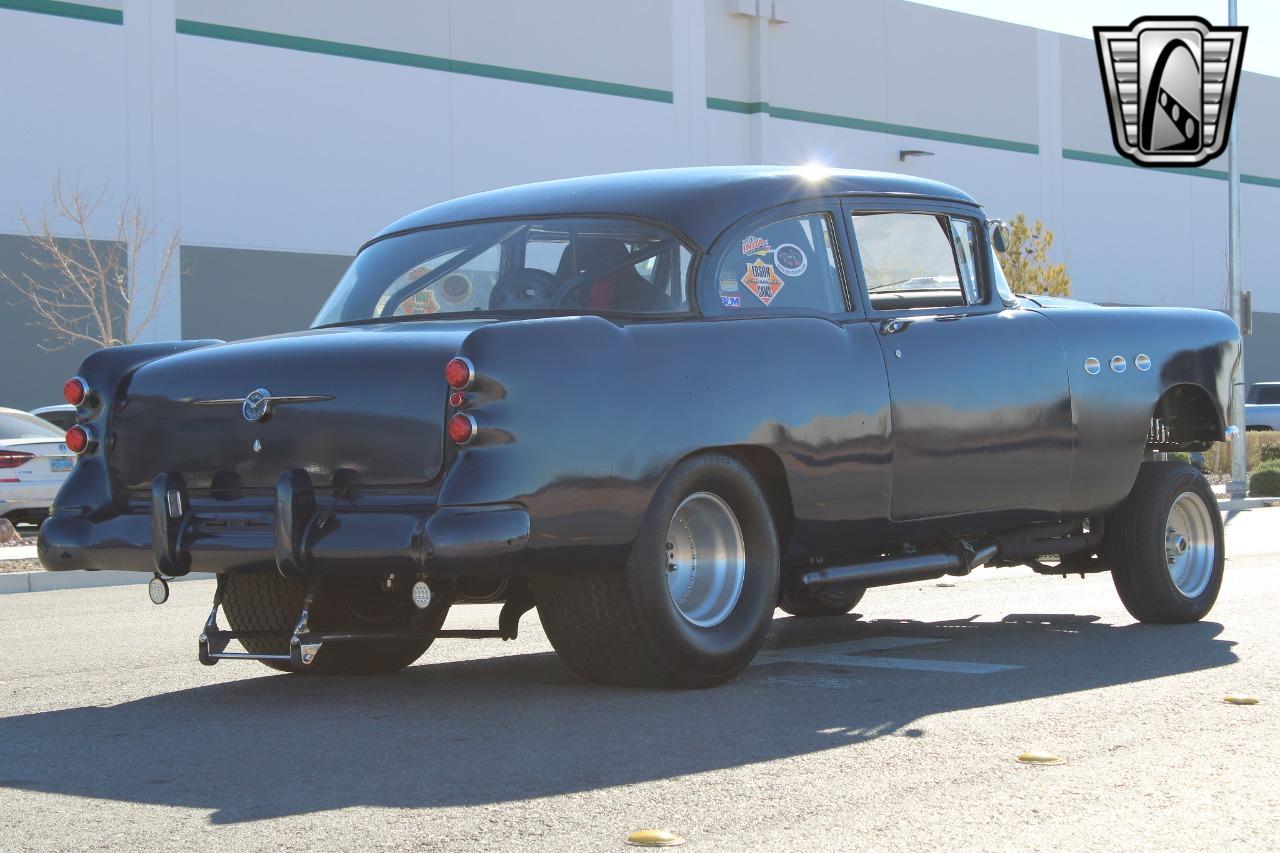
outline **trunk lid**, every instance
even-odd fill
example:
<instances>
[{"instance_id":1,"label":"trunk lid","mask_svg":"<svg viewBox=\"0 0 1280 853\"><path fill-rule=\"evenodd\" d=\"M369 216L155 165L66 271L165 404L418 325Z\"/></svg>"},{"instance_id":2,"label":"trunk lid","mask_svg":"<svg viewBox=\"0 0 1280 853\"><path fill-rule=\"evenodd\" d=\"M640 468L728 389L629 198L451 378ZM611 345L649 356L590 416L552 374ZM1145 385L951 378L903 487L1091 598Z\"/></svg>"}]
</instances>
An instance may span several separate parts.
<instances>
[{"instance_id":1,"label":"trunk lid","mask_svg":"<svg viewBox=\"0 0 1280 853\"><path fill-rule=\"evenodd\" d=\"M337 471L367 486L399 486L425 483L438 475L442 464L448 390L443 378L443 367L478 323L437 321L323 329L189 350L145 364L135 372L125 393L125 405L112 415L109 466L128 489L145 489L158 472L182 473L188 488L273 488L282 470L305 468L317 486L332 486ZM245 418L244 399L260 388L271 392L266 415L255 421Z\"/></svg>"}]
</instances>

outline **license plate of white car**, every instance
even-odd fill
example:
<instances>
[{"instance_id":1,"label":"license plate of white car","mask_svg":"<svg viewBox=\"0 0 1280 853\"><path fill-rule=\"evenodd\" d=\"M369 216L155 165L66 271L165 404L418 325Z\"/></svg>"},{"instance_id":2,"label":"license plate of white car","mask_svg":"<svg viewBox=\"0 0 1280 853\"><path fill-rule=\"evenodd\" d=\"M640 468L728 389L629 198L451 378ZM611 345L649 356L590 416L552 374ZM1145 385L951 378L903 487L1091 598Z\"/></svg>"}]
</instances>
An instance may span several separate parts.
<instances>
[{"instance_id":1,"label":"license plate of white car","mask_svg":"<svg viewBox=\"0 0 1280 853\"><path fill-rule=\"evenodd\" d=\"M50 461L50 470L55 473L71 471L74 465L74 461L69 458L52 458Z\"/></svg>"}]
</instances>

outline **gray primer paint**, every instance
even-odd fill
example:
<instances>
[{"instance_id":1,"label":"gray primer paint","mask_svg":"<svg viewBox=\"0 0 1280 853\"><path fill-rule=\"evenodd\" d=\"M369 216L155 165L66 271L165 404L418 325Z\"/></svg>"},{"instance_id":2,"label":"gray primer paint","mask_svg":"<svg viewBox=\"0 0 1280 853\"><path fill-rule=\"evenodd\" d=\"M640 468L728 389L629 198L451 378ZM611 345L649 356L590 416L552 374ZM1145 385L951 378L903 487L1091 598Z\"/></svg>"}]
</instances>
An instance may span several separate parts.
<instances>
[{"instance_id":1,"label":"gray primer paint","mask_svg":"<svg viewBox=\"0 0 1280 853\"><path fill-rule=\"evenodd\" d=\"M182 330L184 339L213 338L233 340L297 330L308 327L324 301L351 261L350 256L310 253L190 246L181 247L181 268Z\"/></svg>"},{"instance_id":2,"label":"gray primer paint","mask_svg":"<svg viewBox=\"0 0 1280 853\"><path fill-rule=\"evenodd\" d=\"M40 406L64 403L60 389L65 380L75 374L82 360L97 348L85 343L63 348L52 332L38 325L37 315L20 292L6 282L0 282L0 339L3 343L3 354L0 358L0 406L27 410ZM40 280L50 280L52 273L42 270L23 256L37 253L34 244L25 236L0 234L0 271L20 282L24 273ZM103 252L110 244L104 241L94 247Z\"/></svg>"}]
</instances>

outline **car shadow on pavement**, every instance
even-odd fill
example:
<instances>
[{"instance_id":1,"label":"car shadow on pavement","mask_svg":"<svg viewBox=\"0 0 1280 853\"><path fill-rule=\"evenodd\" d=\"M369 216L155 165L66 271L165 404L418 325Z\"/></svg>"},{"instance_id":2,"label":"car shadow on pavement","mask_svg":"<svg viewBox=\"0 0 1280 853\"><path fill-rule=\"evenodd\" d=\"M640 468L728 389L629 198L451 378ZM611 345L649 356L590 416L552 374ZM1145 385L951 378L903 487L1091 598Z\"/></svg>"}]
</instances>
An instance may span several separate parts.
<instances>
[{"instance_id":1,"label":"car shadow on pavement","mask_svg":"<svg viewBox=\"0 0 1280 853\"><path fill-rule=\"evenodd\" d=\"M916 722L930 714L1023 701L1223 666L1237 660L1216 622L1176 626L1106 625L1091 616L1022 613L997 622L860 621L852 617L775 620L768 652L736 681L719 688L689 692L587 686L547 652L432 664L430 654L406 672L384 677L330 679L266 675L163 694L107 707L72 708L0 719L0 788L212 810L213 823L234 823L358 806L426 808L502 803L624 785L814 753L861 739L920 735ZM886 637L933 641L887 652L899 658L999 663L1020 668L982 674L863 668L780 660L816 646Z\"/></svg>"}]
</instances>

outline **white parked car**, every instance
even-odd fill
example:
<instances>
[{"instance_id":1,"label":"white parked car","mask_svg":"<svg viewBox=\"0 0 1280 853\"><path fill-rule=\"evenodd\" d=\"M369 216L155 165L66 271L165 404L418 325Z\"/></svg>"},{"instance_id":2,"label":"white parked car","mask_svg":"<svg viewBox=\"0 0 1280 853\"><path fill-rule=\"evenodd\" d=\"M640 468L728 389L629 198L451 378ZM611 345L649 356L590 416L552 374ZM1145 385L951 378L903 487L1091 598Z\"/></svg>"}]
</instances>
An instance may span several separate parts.
<instances>
[{"instance_id":1,"label":"white parked car","mask_svg":"<svg viewBox=\"0 0 1280 853\"><path fill-rule=\"evenodd\" d=\"M64 441L65 433L52 424L36 416L14 409L0 408L0 516L16 524L24 522L38 523L45 518L58 490L74 466L75 456L68 449Z\"/></svg>"},{"instance_id":2,"label":"white parked car","mask_svg":"<svg viewBox=\"0 0 1280 853\"><path fill-rule=\"evenodd\" d=\"M1246 413L1246 426L1247 430L1270 431L1280 430L1280 382L1264 382L1251 385L1247 393L1245 409Z\"/></svg>"}]
</instances>

